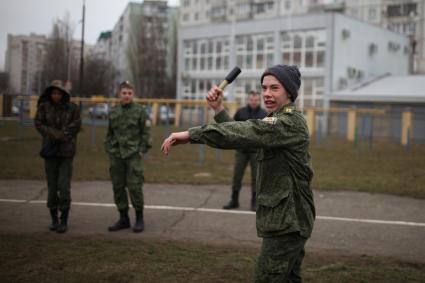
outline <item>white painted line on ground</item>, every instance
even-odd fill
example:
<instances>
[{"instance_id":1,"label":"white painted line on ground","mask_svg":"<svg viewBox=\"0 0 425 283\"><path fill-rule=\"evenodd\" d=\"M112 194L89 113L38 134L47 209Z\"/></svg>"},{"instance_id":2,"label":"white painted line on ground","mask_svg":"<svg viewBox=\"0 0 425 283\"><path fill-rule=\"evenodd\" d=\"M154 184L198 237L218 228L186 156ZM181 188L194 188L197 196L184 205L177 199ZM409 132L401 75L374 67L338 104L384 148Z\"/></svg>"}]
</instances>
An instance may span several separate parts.
<instances>
[{"instance_id":1,"label":"white painted line on ground","mask_svg":"<svg viewBox=\"0 0 425 283\"><path fill-rule=\"evenodd\" d=\"M338 217L322 216L316 216L316 219L334 221L353 222L375 224L398 225L406 226L425 227L425 223L416 222L396 221L383 220L371 219L349 218ZM147 209L162 210L185 211L201 212L220 213L228 214L251 215L255 215L255 212L251 211L235 210L229 210L219 209L205 208L185 207L167 206L145 205L144 207ZM109 207L115 207L115 204L111 203L100 203L78 202L72 202L72 205L77 206ZM9 199L0 199L0 204L1 202L8 203L18 203L41 204L46 204L46 201L42 200L33 200L29 201L25 200Z\"/></svg>"}]
</instances>

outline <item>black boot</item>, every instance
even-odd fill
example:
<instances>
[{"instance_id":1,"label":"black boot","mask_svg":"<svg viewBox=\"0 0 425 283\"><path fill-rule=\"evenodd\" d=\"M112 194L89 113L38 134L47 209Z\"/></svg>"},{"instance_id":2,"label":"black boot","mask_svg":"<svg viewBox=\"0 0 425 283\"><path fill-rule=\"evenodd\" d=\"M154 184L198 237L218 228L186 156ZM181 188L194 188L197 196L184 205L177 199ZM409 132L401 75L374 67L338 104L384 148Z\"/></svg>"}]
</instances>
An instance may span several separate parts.
<instances>
[{"instance_id":1,"label":"black boot","mask_svg":"<svg viewBox=\"0 0 425 283\"><path fill-rule=\"evenodd\" d=\"M118 221L113 225L108 227L108 230L112 232L113 231L118 231L118 230L130 228L130 220L128 214L128 209L124 209L126 210L120 210L120 217Z\"/></svg>"},{"instance_id":2,"label":"black boot","mask_svg":"<svg viewBox=\"0 0 425 283\"><path fill-rule=\"evenodd\" d=\"M64 209L66 210L61 210L60 223L57 228L56 231L58 233L65 233L67 230L67 225L68 219L69 209Z\"/></svg>"},{"instance_id":3,"label":"black boot","mask_svg":"<svg viewBox=\"0 0 425 283\"><path fill-rule=\"evenodd\" d=\"M52 222L49 226L49 230L54 231L56 231L59 225L58 214L58 210L56 209L50 209L51 220Z\"/></svg>"},{"instance_id":4,"label":"black boot","mask_svg":"<svg viewBox=\"0 0 425 283\"><path fill-rule=\"evenodd\" d=\"M239 202L238 200L239 196L239 192L235 191L233 193L232 191L232 196L230 201L224 207L223 205L223 209L234 209L239 207Z\"/></svg>"},{"instance_id":5,"label":"black boot","mask_svg":"<svg viewBox=\"0 0 425 283\"><path fill-rule=\"evenodd\" d=\"M138 210L140 211L136 211L136 222L134 226L133 227L133 232L138 233L144 231L144 219L143 210Z\"/></svg>"},{"instance_id":6,"label":"black boot","mask_svg":"<svg viewBox=\"0 0 425 283\"><path fill-rule=\"evenodd\" d=\"M254 192L252 193L251 204L251 211L256 211L256 193Z\"/></svg>"}]
</instances>

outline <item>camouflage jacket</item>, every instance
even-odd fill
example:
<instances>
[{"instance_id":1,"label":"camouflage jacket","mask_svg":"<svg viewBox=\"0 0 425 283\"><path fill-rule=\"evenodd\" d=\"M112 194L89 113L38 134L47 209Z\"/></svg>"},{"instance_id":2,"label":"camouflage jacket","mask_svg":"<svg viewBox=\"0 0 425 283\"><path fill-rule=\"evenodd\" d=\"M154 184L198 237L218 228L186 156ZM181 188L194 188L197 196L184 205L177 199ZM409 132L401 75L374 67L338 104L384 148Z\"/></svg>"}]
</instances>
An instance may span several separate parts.
<instances>
[{"instance_id":1,"label":"camouflage jacket","mask_svg":"<svg viewBox=\"0 0 425 283\"><path fill-rule=\"evenodd\" d=\"M270 114L262 120L232 121L226 112L222 111L215 116L217 123L189 129L190 143L204 143L215 148L230 149L243 149L254 148L258 149L257 154L258 165L257 178L257 204L256 221L258 237L271 237L278 236L293 232L299 232L302 237L309 237L312 231L315 217L315 208L310 184L313 174L310 155L308 149L310 140L307 125L302 113L296 110L293 105L287 105L275 113Z\"/></svg>"},{"instance_id":2,"label":"camouflage jacket","mask_svg":"<svg viewBox=\"0 0 425 283\"><path fill-rule=\"evenodd\" d=\"M151 147L151 132L150 134L151 122L149 116L146 110L142 105L134 103L126 105L117 105L111 109L111 113L109 115L109 124L105 142L105 148L106 152L113 156L125 159L137 153L146 153Z\"/></svg>"},{"instance_id":3,"label":"camouflage jacket","mask_svg":"<svg viewBox=\"0 0 425 283\"><path fill-rule=\"evenodd\" d=\"M50 143L55 143L59 144L59 149L56 157L73 157L76 152L76 138L81 126L81 121L79 108L76 104L69 102L69 97L68 100L57 105L53 104L50 100L43 102L38 105L37 112L34 120L36 129L43 137L43 147Z\"/></svg>"}]
</instances>

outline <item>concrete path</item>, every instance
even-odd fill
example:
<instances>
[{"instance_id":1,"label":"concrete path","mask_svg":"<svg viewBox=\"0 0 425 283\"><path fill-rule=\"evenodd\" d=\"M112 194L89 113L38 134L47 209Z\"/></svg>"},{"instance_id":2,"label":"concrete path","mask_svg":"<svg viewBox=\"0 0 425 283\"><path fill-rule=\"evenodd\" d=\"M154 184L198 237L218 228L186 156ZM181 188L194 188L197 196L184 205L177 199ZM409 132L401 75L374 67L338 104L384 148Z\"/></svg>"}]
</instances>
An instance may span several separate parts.
<instances>
[{"instance_id":1,"label":"concrete path","mask_svg":"<svg viewBox=\"0 0 425 283\"><path fill-rule=\"evenodd\" d=\"M76 235L107 235L111 237L134 238L157 238L213 244L260 246L262 240L256 237L255 214L249 210L249 188L243 188L240 209L229 211L220 209L228 200L230 189L226 186L207 186L146 184L144 188L146 210L145 211L146 232L139 234L135 234L128 230L113 233L107 232L107 226L116 221L117 215L112 196L111 182L74 182L72 190L73 205L70 218L69 231L64 237ZM312 237L307 244L308 249L332 251L351 254L364 254L374 256L388 256L398 259L425 263L425 201L386 195L346 192L331 192L315 191L315 198L318 216ZM31 181L1 180L0 185L0 233L48 233L49 216L45 204L47 189L44 181Z\"/></svg>"}]
</instances>

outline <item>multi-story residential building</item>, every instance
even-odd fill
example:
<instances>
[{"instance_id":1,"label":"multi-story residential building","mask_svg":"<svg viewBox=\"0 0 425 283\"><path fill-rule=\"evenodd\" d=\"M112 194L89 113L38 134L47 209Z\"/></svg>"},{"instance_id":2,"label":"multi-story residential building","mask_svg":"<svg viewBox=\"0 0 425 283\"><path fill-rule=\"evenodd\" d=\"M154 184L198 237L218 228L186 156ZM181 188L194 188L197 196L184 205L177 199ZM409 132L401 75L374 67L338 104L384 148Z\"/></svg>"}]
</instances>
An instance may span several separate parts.
<instances>
[{"instance_id":1,"label":"multi-story residential building","mask_svg":"<svg viewBox=\"0 0 425 283\"><path fill-rule=\"evenodd\" d=\"M202 99L211 85L219 83L233 66L238 65L242 70L242 74L226 91L225 96L230 100L235 100L245 103L246 92L253 89L260 90L259 78L266 67L276 64L289 64L298 65L303 76L298 103L302 106L325 107L329 105L329 93L386 73L399 74L407 74L409 59L409 41L406 36L336 13L320 13L302 13L290 16L278 16L262 19L232 20L205 24L182 22L179 31L178 72L178 98L189 99ZM250 1L254 3L265 3L268 1Z\"/></svg>"},{"instance_id":2,"label":"multi-story residential building","mask_svg":"<svg viewBox=\"0 0 425 283\"><path fill-rule=\"evenodd\" d=\"M43 35L32 34L28 35L10 35L9 33L6 54L6 65L5 67L6 71L9 75L9 85L12 93L21 94L30 94L39 91L40 81L44 55L47 43L47 37Z\"/></svg>"},{"instance_id":3,"label":"multi-story residential building","mask_svg":"<svg viewBox=\"0 0 425 283\"><path fill-rule=\"evenodd\" d=\"M100 34L96 43L94 47L93 48L93 55L94 55L96 59L98 59L106 61L111 61L112 59L112 31L105 31Z\"/></svg>"},{"instance_id":4,"label":"multi-story residential building","mask_svg":"<svg viewBox=\"0 0 425 283\"><path fill-rule=\"evenodd\" d=\"M149 48L149 42L154 40L158 43L155 47L156 59L165 60L165 64L157 64L156 68L164 67L163 72L171 77L175 76L175 54L176 40L175 38L178 13L176 8L168 7L167 1L159 0L146 0L142 3L134 2L130 2L127 6L112 30L111 56L113 65L115 70L115 76L114 80L116 85L123 80L140 81L140 75L135 74L135 70L141 66L134 66L135 62L140 59L138 52L138 48Z\"/></svg>"}]
</instances>

